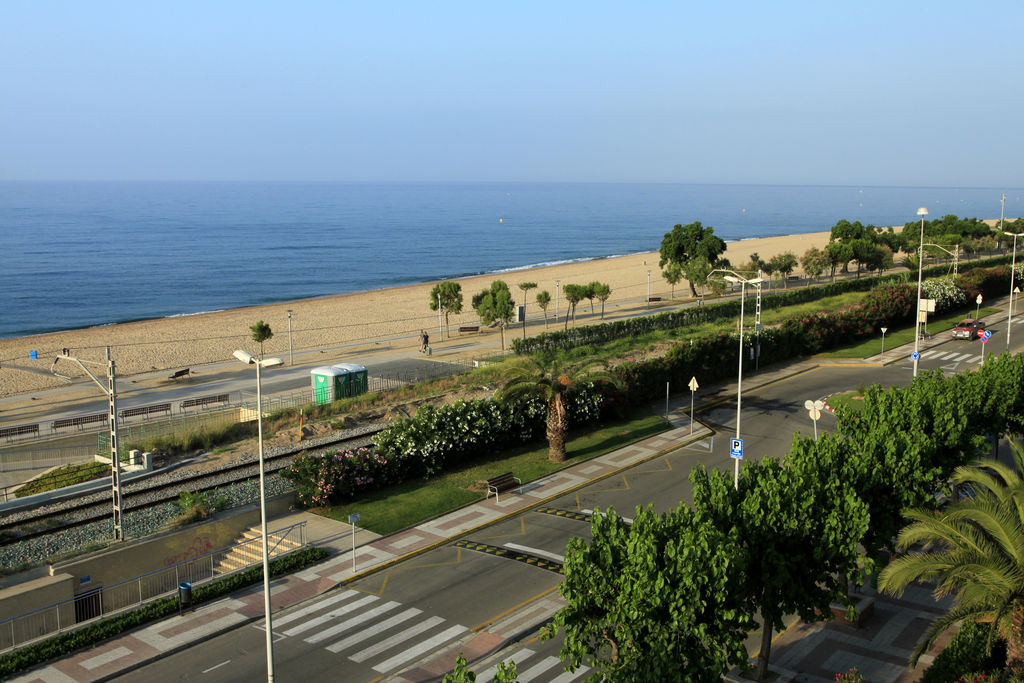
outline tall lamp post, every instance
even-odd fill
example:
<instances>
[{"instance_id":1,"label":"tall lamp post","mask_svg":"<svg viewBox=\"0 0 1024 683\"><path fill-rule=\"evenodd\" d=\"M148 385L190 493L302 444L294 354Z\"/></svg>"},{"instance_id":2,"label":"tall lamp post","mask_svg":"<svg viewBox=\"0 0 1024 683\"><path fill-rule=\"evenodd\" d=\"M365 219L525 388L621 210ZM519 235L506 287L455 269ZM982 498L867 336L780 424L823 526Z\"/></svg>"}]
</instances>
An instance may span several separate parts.
<instances>
[{"instance_id":1,"label":"tall lamp post","mask_svg":"<svg viewBox=\"0 0 1024 683\"><path fill-rule=\"evenodd\" d=\"M108 421L110 429L113 535L115 541L123 541L120 476L120 464L117 419L117 405L115 371L115 365L110 353L110 347L106 346L106 355L105 364L107 371L107 382L106 386L86 367L85 363L100 365L97 361L85 361L70 355L69 350L64 348L61 355L55 359L51 367L51 373L63 380L70 383L71 379L56 372L57 363L63 358L75 362L99 387L108 398Z\"/></svg>"},{"instance_id":2,"label":"tall lamp post","mask_svg":"<svg viewBox=\"0 0 1024 683\"><path fill-rule=\"evenodd\" d=\"M924 237L924 225L925 217L930 213L926 207L921 207L916 211L917 215L921 217L921 227L919 249L919 266L917 296L917 301L915 309L915 341L913 361L913 378L918 377L920 329L922 285L922 273Z\"/></svg>"},{"instance_id":3,"label":"tall lamp post","mask_svg":"<svg viewBox=\"0 0 1024 683\"><path fill-rule=\"evenodd\" d=\"M723 279L729 283L741 283L741 309L739 325L739 343L738 366L736 419L736 439L740 439L742 382L743 350L743 329L745 290L746 284L759 285L764 280L760 276L753 278L745 278L734 271L721 269L716 269L709 274L709 278L715 273L723 273ZM739 467L739 461L737 457L734 461L734 487L738 489Z\"/></svg>"},{"instance_id":4,"label":"tall lamp post","mask_svg":"<svg viewBox=\"0 0 1024 683\"><path fill-rule=\"evenodd\" d=\"M287 309L288 321L289 349L289 365L292 366L294 365L293 349L292 342L292 309Z\"/></svg>"},{"instance_id":5,"label":"tall lamp post","mask_svg":"<svg viewBox=\"0 0 1024 683\"><path fill-rule=\"evenodd\" d=\"M1015 233L1003 232L1009 236L1013 236L1014 240L1013 245L1013 254L1011 264L1010 299L1010 304L1008 312L1007 325L1007 329L1006 350L1009 351L1010 347L1010 338L1012 318L1013 308L1013 302L1015 271L1015 258L1017 237L1024 236L1024 233Z\"/></svg>"},{"instance_id":6,"label":"tall lamp post","mask_svg":"<svg viewBox=\"0 0 1024 683\"><path fill-rule=\"evenodd\" d=\"M273 640L272 631L271 602L269 571L269 550L266 508L264 469L264 452L262 428L261 368L282 365L284 360L276 358L259 359L244 350L236 350L233 355L241 362L248 365L255 365L257 385L258 440L262 547L266 644L267 668L267 681L272 683L274 679Z\"/></svg>"},{"instance_id":7,"label":"tall lamp post","mask_svg":"<svg viewBox=\"0 0 1024 683\"><path fill-rule=\"evenodd\" d=\"M555 321L556 325L558 320L559 302L559 298L560 280L556 280L556 285L555 290L556 288L555 305Z\"/></svg>"},{"instance_id":8,"label":"tall lamp post","mask_svg":"<svg viewBox=\"0 0 1024 683\"><path fill-rule=\"evenodd\" d=\"M649 309L651 303L650 298L650 281L651 271L649 268L647 271L647 306Z\"/></svg>"}]
</instances>

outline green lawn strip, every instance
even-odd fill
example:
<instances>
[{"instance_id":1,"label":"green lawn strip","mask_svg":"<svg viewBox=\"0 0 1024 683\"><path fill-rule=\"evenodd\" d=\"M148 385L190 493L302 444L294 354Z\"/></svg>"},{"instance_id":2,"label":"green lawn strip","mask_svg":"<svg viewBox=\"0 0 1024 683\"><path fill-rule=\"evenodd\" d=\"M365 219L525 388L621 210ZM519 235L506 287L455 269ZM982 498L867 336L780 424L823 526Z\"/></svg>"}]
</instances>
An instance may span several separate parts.
<instances>
[{"instance_id":1,"label":"green lawn strip","mask_svg":"<svg viewBox=\"0 0 1024 683\"><path fill-rule=\"evenodd\" d=\"M15 492L15 497L23 497L51 490L108 476L110 472L110 465L94 462L81 464L64 466L49 472L37 479L31 480Z\"/></svg>"},{"instance_id":2,"label":"green lawn strip","mask_svg":"<svg viewBox=\"0 0 1024 683\"><path fill-rule=\"evenodd\" d=\"M881 344L881 331L873 338L848 346L817 354L815 358L826 359L844 358L842 359L867 358L878 354L882 351ZM974 311L962 310L930 318L928 324L928 332L933 335L948 335L956 324L967 317L973 317ZM885 348L891 349L903 344L912 343L914 338L914 325L901 328L890 327L885 337ZM987 307L981 309L980 315L983 317L1000 310L995 308Z\"/></svg>"},{"instance_id":3,"label":"green lawn strip","mask_svg":"<svg viewBox=\"0 0 1024 683\"><path fill-rule=\"evenodd\" d=\"M860 412L863 408L863 404L862 395L857 391L847 391L829 396L827 400L828 404L833 410L840 406L844 406L849 408L856 412Z\"/></svg>"},{"instance_id":4,"label":"green lawn strip","mask_svg":"<svg viewBox=\"0 0 1024 683\"><path fill-rule=\"evenodd\" d=\"M485 490L477 485L491 478L510 471L526 483L571 465L588 460L671 428L662 417L648 414L638 414L623 422L576 432L567 444L568 463L550 463L546 444L535 444L495 454L483 460L425 481L419 480L408 482L370 493L351 503L313 510L332 519L347 522L350 513L360 513L360 526L381 535L386 535L440 515L485 497Z\"/></svg>"}]
</instances>

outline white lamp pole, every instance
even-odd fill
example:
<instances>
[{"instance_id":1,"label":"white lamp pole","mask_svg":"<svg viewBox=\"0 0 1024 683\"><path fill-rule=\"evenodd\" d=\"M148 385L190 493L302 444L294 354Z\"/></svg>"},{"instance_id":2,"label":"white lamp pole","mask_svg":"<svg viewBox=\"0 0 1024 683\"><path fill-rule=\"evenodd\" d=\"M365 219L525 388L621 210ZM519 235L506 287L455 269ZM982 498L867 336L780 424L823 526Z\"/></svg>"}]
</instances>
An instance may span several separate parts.
<instances>
[{"instance_id":1,"label":"white lamp pole","mask_svg":"<svg viewBox=\"0 0 1024 683\"><path fill-rule=\"evenodd\" d=\"M559 298L560 280L556 280L556 281L555 311L554 321L557 325L559 306Z\"/></svg>"},{"instance_id":2,"label":"white lamp pole","mask_svg":"<svg viewBox=\"0 0 1024 683\"><path fill-rule=\"evenodd\" d=\"M1017 237L1024 236L1024 233L1003 233L1007 235L1012 235L1014 239L1013 244L1013 254L1011 264L1010 299L1010 303L1007 320L1007 327L1006 350L1009 351L1010 347L1011 325L1012 321L1013 305L1014 282L1015 276L1015 258Z\"/></svg>"},{"instance_id":3,"label":"white lamp pole","mask_svg":"<svg viewBox=\"0 0 1024 683\"><path fill-rule=\"evenodd\" d=\"M266 642L267 672L268 683L272 683L274 679L273 641L272 626L270 582L269 573L269 549L266 507L264 465L264 451L262 426L261 368L282 365L284 360L278 358L258 359L248 352L241 350L236 350L233 355L244 364L251 364L256 365L257 393L259 474L260 480L260 500L263 566L264 598Z\"/></svg>"},{"instance_id":4,"label":"white lamp pole","mask_svg":"<svg viewBox=\"0 0 1024 683\"><path fill-rule=\"evenodd\" d=\"M742 377L743 353L743 332L745 289L745 284L759 285L764 279L760 277L747 279L732 270L715 269L709 276L717 272L726 273L722 278L729 282L741 284L741 311L739 325L739 341L736 418L736 439L740 439L741 417ZM739 467L739 458L734 458L734 487L738 489Z\"/></svg>"},{"instance_id":5,"label":"white lamp pole","mask_svg":"<svg viewBox=\"0 0 1024 683\"><path fill-rule=\"evenodd\" d=\"M922 278L924 226L925 216L929 214L927 207L920 207L917 211L917 215L921 217L921 228L919 250L919 268L917 294L917 301L915 309L915 342L913 364L913 377L917 377L918 373L919 359L920 355L919 351L920 331L920 314L922 290Z\"/></svg>"},{"instance_id":6,"label":"white lamp pole","mask_svg":"<svg viewBox=\"0 0 1024 683\"><path fill-rule=\"evenodd\" d=\"M292 309L287 309L288 319L289 348L289 364L290 366L294 365L293 349L292 340Z\"/></svg>"},{"instance_id":7,"label":"white lamp pole","mask_svg":"<svg viewBox=\"0 0 1024 683\"><path fill-rule=\"evenodd\" d=\"M650 308L650 281L651 271L649 268L647 271L647 307Z\"/></svg>"}]
</instances>

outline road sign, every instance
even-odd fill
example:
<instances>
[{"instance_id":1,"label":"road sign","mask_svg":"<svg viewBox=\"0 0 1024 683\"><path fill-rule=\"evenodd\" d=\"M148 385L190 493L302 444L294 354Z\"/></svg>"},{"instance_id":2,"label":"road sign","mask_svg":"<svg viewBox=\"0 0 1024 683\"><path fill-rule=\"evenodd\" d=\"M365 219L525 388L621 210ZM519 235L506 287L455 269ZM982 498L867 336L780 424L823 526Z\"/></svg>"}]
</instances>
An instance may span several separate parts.
<instances>
[{"instance_id":1,"label":"road sign","mask_svg":"<svg viewBox=\"0 0 1024 683\"><path fill-rule=\"evenodd\" d=\"M987 341L992 335L992 334L991 330L986 330L984 333L984 339Z\"/></svg>"},{"instance_id":2,"label":"road sign","mask_svg":"<svg viewBox=\"0 0 1024 683\"><path fill-rule=\"evenodd\" d=\"M983 299L982 295L981 294L978 294L977 298L976 296L976 302L979 306L982 303Z\"/></svg>"},{"instance_id":3,"label":"road sign","mask_svg":"<svg viewBox=\"0 0 1024 683\"><path fill-rule=\"evenodd\" d=\"M880 328L883 335L887 333L888 329L887 327L882 327Z\"/></svg>"},{"instance_id":4,"label":"road sign","mask_svg":"<svg viewBox=\"0 0 1024 683\"><path fill-rule=\"evenodd\" d=\"M913 360L917 360L920 358L920 354L916 351L912 353L911 356Z\"/></svg>"},{"instance_id":5,"label":"road sign","mask_svg":"<svg viewBox=\"0 0 1024 683\"><path fill-rule=\"evenodd\" d=\"M355 524L356 522L360 521L360 513L351 513L348 518L348 522L351 524Z\"/></svg>"},{"instance_id":6,"label":"road sign","mask_svg":"<svg viewBox=\"0 0 1024 683\"><path fill-rule=\"evenodd\" d=\"M743 459L743 443L742 439L736 438L732 438L730 441L730 456L735 459Z\"/></svg>"},{"instance_id":7,"label":"road sign","mask_svg":"<svg viewBox=\"0 0 1024 683\"><path fill-rule=\"evenodd\" d=\"M695 391L697 390L699 385L698 384L696 379L694 375L690 381L688 387L692 390L690 391Z\"/></svg>"}]
</instances>

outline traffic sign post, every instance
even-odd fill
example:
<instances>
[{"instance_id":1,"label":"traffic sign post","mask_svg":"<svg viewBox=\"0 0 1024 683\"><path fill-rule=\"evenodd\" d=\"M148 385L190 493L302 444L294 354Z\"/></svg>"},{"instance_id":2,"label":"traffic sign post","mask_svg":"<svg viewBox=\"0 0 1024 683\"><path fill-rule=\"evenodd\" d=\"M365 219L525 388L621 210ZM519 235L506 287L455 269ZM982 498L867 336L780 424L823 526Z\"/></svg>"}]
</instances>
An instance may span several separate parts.
<instances>
[{"instance_id":1,"label":"traffic sign post","mask_svg":"<svg viewBox=\"0 0 1024 683\"><path fill-rule=\"evenodd\" d=\"M355 539L356 531L356 524L360 519L360 513L351 513L348 518L352 531L352 570L354 574L356 571Z\"/></svg>"},{"instance_id":2,"label":"traffic sign post","mask_svg":"<svg viewBox=\"0 0 1024 683\"><path fill-rule=\"evenodd\" d=\"M734 460L734 488L738 489L739 467L740 460L743 459L743 441L739 438L732 438L730 441L730 455Z\"/></svg>"},{"instance_id":3,"label":"traffic sign post","mask_svg":"<svg viewBox=\"0 0 1024 683\"><path fill-rule=\"evenodd\" d=\"M886 333L888 329L887 327L882 327L880 328L882 335L882 342L881 353L884 354L884 338Z\"/></svg>"},{"instance_id":4,"label":"traffic sign post","mask_svg":"<svg viewBox=\"0 0 1024 683\"><path fill-rule=\"evenodd\" d=\"M694 375L690 381L688 385L691 391L691 400L690 423L690 435L692 436L693 432L694 420L694 398L695 392L699 386Z\"/></svg>"},{"instance_id":5,"label":"traffic sign post","mask_svg":"<svg viewBox=\"0 0 1024 683\"><path fill-rule=\"evenodd\" d=\"M980 341L982 344L986 344L990 339L992 334L991 330L985 330L985 331ZM985 354L985 346L983 346L982 358L982 362L984 362Z\"/></svg>"},{"instance_id":6,"label":"traffic sign post","mask_svg":"<svg viewBox=\"0 0 1024 683\"><path fill-rule=\"evenodd\" d=\"M821 412L825 405L823 401L819 400L813 401L807 400L804 404L805 409L807 409L814 425L814 438L816 442L818 440L817 425L817 420L820 418Z\"/></svg>"}]
</instances>

